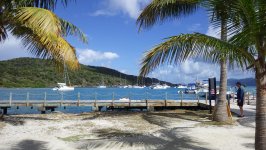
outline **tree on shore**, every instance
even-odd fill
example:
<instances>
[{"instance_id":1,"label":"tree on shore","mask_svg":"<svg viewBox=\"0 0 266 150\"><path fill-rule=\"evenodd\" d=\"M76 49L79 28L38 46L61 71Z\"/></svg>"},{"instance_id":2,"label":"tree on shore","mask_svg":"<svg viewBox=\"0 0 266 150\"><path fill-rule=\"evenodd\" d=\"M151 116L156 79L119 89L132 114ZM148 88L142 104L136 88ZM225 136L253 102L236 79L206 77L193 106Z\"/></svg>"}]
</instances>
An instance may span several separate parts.
<instances>
[{"instance_id":1,"label":"tree on shore","mask_svg":"<svg viewBox=\"0 0 266 150\"><path fill-rule=\"evenodd\" d=\"M21 40L25 48L26 48L35 56L48 59L52 59L59 68L63 66L65 62L70 69L75 69L79 67L79 64L76 55L76 51L74 47L65 40L65 37L69 35L75 35L79 36L82 41L86 43L87 40L83 33L74 25L69 22L58 17L53 11L56 7L57 1L55 0L0 0L0 42L4 42L10 34L14 36ZM66 6L70 0L61 0L62 4Z\"/></svg>"},{"instance_id":2,"label":"tree on shore","mask_svg":"<svg viewBox=\"0 0 266 150\"><path fill-rule=\"evenodd\" d=\"M227 24L227 28L230 29L230 34L233 36L229 38L228 42L198 33L182 35L171 37L148 53L149 55L153 55L158 57L157 61L165 61L167 58L169 62L178 62L183 57L175 57L176 53L182 56L191 55L186 51L192 50L199 55L205 56L208 55L212 56L213 60L217 57L222 54L228 58L228 62L233 66L237 65L240 67L249 66L248 69L253 69L255 73L257 94L256 95L256 120L255 143L255 149L260 150L266 150L266 76L266 13L266 0L236 0L235 3L230 6L230 10L233 12L234 16L229 16L230 24ZM146 54L146 60L143 61L143 65L151 66L142 68L142 73L144 74L149 72L156 67L156 61L155 57L150 57L150 61Z\"/></svg>"},{"instance_id":3,"label":"tree on shore","mask_svg":"<svg viewBox=\"0 0 266 150\"><path fill-rule=\"evenodd\" d=\"M194 13L200 8L204 8L209 12L210 16L210 22L214 23L215 25L220 27L221 31L221 38L223 41L227 41L227 30L228 18L230 15L230 3L225 3L225 0L211 0L207 1L201 0L186 0L182 1L176 0L153 0L143 11L140 15L137 21L141 30L142 27L147 28L152 26L156 23L165 21L169 19L180 18ZM194 51L190 48L186 49L179 47L174 43L170 42L164 42L166 43L157 46L146 54L142 62L142 68L140 74L141 76L145 76L156 68L160 65L167 62L176 64L186 60L187 59L193 57L199 57L198 52ZM216 107L213 118L215 121L222 122L226 122L230 121L227 112L227 103L226 99L227 89L227 57L221 53L214 61L220 64L220 89ZM161 59L162 57L167 58L174 58L181 61L170 61L166 59ZM207 59L212 56L208 54L209 50L202 56ZM167 49L172 50L171 53L166 53ZM187 44L190 44L188 40ZM189 45L192 47L194 45Z\"/></svg>"}]
</instances>

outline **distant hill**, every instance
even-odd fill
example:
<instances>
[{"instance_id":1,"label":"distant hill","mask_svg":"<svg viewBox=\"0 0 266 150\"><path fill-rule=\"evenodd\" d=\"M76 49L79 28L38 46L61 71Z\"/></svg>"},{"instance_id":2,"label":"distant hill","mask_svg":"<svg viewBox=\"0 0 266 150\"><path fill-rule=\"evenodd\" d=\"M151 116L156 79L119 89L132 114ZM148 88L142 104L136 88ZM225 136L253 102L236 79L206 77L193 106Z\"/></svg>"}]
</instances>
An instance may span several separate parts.
<instances>
[{"instance_id":1,"label":"distant hill","mask_svg":"<svg viewBox=\"0 0 266 150\"><path fill-rule=\"evenodd\" d=\"M34 87L38 88L43 87L54 87L57 82L63 82L63 74L58 72L55 67L50 60L46 60L34 58L18 58L5 61L0 61L0 87ZM132 85L137 84L137 81L141 84L149 85L153 82L156 83L160 80L153 78L154 79L149 78L145 78L137 80L137 77L138 76L124 74L116 70L104 67L100 67L92 66L81 65L80 69L76 71L69 71L69 75L72 85L75 85L83 87L94 86L100 85L103 79L105 85L112 86L110 85L128 84ZM160 81L162 83L166 83L172 86L172 84L168 82Z\"/></svg>"},{"instance_id":2,"label":"distant hill","mask_svg":"<svg viewBox=\"0 0 266 150\"><path fill-rule=\"evenodd\" d=\"M233 86L237 83L235 82L240 82L242 84L246 86L256 86L256 82L254 78L247 78L243 79L228 79L228 85Z\"/></svg>"}]
</instances>

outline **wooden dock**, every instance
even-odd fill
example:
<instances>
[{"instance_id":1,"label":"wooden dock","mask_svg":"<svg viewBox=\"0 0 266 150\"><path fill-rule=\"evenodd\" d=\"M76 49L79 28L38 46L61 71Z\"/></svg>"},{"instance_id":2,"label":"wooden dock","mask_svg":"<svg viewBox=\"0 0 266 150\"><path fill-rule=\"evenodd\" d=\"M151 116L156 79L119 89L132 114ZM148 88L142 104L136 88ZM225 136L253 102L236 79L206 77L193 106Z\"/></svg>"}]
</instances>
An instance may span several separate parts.
<instances>
[{"instance_id":1,"label":"wooden dock","mask_svg":"<svg viewBox=\"0 0 266 150\"><path fill-rule=\"evenodd\" d=\"M7 115L7 109L11 108L12 107L16 107L18 108L22 106L27 107L36 107L43 113L48 110L54 111L55 109L56 108L61 107L78 106L76 107L83 106L88 106L93 107L93 110L98 110L104 107L115 109L119 108L120 109L147 109L147 111L152 111L157 109L158 108L166 108L187 107L207 107L207 103L203 103L206 101L194 100L188 100L184 101L180 100L53 100L46 101L36 100L14 100L10 101L6 100L7 101L0 101L0 109L3 109L3 113Z\"/></svg>"}]
</instances>

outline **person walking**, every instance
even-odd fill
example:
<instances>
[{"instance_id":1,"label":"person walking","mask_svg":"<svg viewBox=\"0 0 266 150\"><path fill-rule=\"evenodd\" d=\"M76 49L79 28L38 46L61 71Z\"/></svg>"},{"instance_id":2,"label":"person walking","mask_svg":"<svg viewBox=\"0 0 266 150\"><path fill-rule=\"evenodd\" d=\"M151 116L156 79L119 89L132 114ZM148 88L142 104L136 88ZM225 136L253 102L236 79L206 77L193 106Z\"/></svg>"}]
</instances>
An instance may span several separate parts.
<instances>
[{"instance_id":1,"label":"person walking","mask_svg":"<svg viewBox=\"0 0 266 150\"><path fill-rule=\"evenodd\" d=\"M238 83L237 81L236 85L238 89L237 92L237 105L239 106L240 110L240 115L237 116L240 117L244 117L244 112L243 108L244 102L244 95L245 91L244 93L244 88L239 81Z\"/></svg>"}]
</instances>

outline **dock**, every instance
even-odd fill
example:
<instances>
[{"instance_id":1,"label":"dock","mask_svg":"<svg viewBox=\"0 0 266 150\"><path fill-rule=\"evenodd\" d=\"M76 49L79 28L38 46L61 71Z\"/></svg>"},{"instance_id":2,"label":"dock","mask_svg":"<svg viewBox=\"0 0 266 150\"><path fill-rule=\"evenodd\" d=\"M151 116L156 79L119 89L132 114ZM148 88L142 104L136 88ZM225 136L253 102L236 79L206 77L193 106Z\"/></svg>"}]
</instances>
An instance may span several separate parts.
<instances>
[{"instance_id":1,"label":"dock","mask_svg":"<svg viewBox=\"0 0 266 150\"><path fill-rule=\"evenodd\" d=\"M94 95L94 99L87 99L89 100L80 99L80 93L78 93L76 98L71 100L65 99L61 95L61 99L54 99L56 100L47 99L47 95L45 92L42 100L30 100L30 93L26 93L25 96L26 96L24 100L18 99L14 100L11 92L9 98L3 99L5 100L0 100L0 108L3 114L7 114L9 109L16 106L19 110L19 107L26 107L37 108L42 114L49 110L53 111L57 108L62 107L66 108L67 107L79 107L83 106L92 107L92 111L101 111L102 108L105 107L112 110L117 109L127 109L125 110L133 109L137 109L151 111L165 109L172 109L190 107L209 109L210 107L209 101L207 98L207 93L204 99L200 99L198 95L195 95L195 100L184 100L182 94L180 95L180 99L168 99L166 92L164 100L160 99L148 99L148 97L145 97L144 100L132 99L115 99L114 92L109 100L100 100L96 99L98 95ZM252 103L255 99L254 94L253 97L247 94L246 99L246 103L248 104ZM215 101L211 104L214 105ZM233 97L233 102L235 101Z\"/></svg>"},{"instance_id":2,"label":"dock","mask_svg":"<svg viewBox=\"0 0 266 150\"><path fill-rule=\"evenodd\" d=\"M105 107L113 109L137 109L151 111L164 108L168 109L180 107L207 107L207 104L205 104L201 101L195 100L184 101L170 100L127 100L129 101L121 100L81 100L83 101L77 100L70 100L56 101L58 100L51 101L53 100L46 101L34 100L30 101L24 100L16 100L12 101L0 101L0 109L2 109L4 114L7 114L7 110L12 107L37 107L40 112L44 113L48 110L54 111L56 109L54 108L62 107L77 106L75 107L85 106L92 107L94 111L98 111L103 107Z\"/></svg>"}]
</instances>

